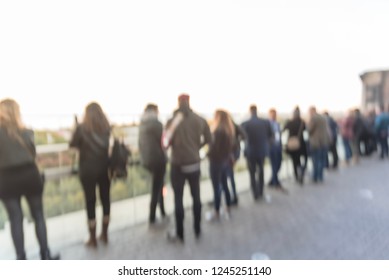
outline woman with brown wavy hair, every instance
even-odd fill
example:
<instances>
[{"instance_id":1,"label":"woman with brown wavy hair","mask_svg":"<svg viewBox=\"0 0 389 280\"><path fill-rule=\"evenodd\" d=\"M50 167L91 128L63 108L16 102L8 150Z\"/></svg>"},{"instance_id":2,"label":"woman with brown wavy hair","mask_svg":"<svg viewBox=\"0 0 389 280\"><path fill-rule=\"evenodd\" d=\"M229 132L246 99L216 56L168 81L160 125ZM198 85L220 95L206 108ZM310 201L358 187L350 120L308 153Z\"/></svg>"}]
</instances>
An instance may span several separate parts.
<instances>
[{"instance_id":1,"label":"woman with brown wavy hair","mask_svg":"<svg viewBox=\"0 0 389 280\"><path fill-rule=\"evenodd\" d=\"M86 243L87 247L97 248L96 229L96 215L95 211L96 201L96 185L99 188L100 198L103 210L102 232L100 238L106 245L108 242L108 228L110 216L110 180L108 174L109 159L108 152L109 148L110 128L108 120L99 104L92 102L86 107L83 122L77 126L70 144L71 147L75 147L79 149L79 175L85 197L89 234L89 239Z\"/></svg>"},{"instance_id":2,"label":"woman with brown wavy hair","mask_svg":"<svg viewBox=\"0 0 389 280\"><path fill-rule=\"evenodd\" d=\"M230 116L225 110L217 110L215 113L214 122L211 129L212 133L212 142L209 148L210 172L211 179L214 191L214 215L210 217L213 220L218 220L220 215L220 211L221 193L224 192L226 201L227 211L227 217L229 217L229 208L231 204L231 200L227 182L227 174L229 162L232 155L235 135L235 128Z\"/></svg>"},{"instance_id":3,"label":"woman with brown wavy hair","mask_svg":"<svg viewBox=\"0 0 389 280\"><path fill-rule=\"evenodd\" d=\"M11 227L11 233L18 260L26 259L24 242L23 219L23 213L21 205L21 199L23 195L26 199L33 219L34 219L36 235L40 246L41 259L59 259L59 256L51 256L48 246L46 225L44 216L43 205L43 182L35 162L35 157L36 153L33 132L25 128L21 120L19 106L13 99L6 99L0 102L0 197L8 214Z\"/></svg>"}]
</instances>

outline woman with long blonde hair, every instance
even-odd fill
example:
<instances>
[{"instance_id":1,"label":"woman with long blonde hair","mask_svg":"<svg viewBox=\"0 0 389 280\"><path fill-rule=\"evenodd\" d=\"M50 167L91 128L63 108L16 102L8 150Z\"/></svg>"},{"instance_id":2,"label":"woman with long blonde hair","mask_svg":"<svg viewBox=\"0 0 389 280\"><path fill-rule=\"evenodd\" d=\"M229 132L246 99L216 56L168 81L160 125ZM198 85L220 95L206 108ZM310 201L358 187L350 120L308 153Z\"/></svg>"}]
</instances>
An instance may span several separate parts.
<instances>
[{"instance_id":1,"label":"woman with long blonde hair","mask_svg":"<svg viewBox=\"0 0 389 280\"><path fill-rule=\"evenodd\" d=\"M77 126L69 146L78 148L80 153L79 160L79 176L83 189L85 198L88 222L89 238L85 245L93 248L97 247L96 230L96 186L99 187L100 198L103 210L102 232L100 238L104 244L108 244L108 228L110 217L110 180L108 175L109 159L108 155L110 132L111 129L108 120L99 104L92 102L86 107L83 122Z\"/></svg>"},{"instance_id":2,"label":"woman with long blonde hair","mask_svg":"<svg viewBox=\"0 0 389 280\"><path fill-rule=\"evenodd\" d=\"M223 110L217 110L214 117L214 121L211 127L213 139L209 148L210 172L211 179L214 191L214 213L211 217L211 220L218 220L220 216L221 193L224 192L226 201L227 213L227 217L229 217L229 208L231 204L231 199L227 182L227 176L228 166L233 149L235 134L235 128L229 114Z\"/></svg>"},{"instance_id":3,"label":"woman with long blonde hair","mask_svg":"<svg viewBox=\"0 0 389 280\"><path fill-rule=\"evenodd\" d=\"M34 219L36 235L40 246L41 259L59 259L59 256L51 256L48 246L46 225L44 216L43 205L43 182L35 161L36 152L35 148L33 132L25 128L21 120L19 106L13 99L5 99L0 102L0 197L8 214L11 227L11 233L16 253L17 259L26 259L26 255L24 243L23 218L23 213L21 205L21 199L23 195L26 199L33 219Z\"/></svg>"}]
</instances>

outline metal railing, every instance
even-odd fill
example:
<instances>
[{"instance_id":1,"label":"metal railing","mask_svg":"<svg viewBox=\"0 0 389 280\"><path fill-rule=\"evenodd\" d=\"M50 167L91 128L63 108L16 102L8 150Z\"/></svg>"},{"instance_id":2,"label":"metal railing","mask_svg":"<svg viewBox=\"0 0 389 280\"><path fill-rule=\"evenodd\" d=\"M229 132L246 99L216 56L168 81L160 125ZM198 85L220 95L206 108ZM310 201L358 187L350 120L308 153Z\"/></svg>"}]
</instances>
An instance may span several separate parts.
<instances>
[{"instance_id":1,"label":"metal railing","mask_svg":"<svg viewBox=\"0 0 389 280\"><path fill-rule=\"evenodd\" d=\"M46 180L44 196L46 216L51 217L62 215L75 211L84 209L84 199L81 185L77 175L78 164L76 156L77 150L70 148L68 143L60 143L62 144L37 145L37 153L38 163L45 176ZM111 190L112 201L118 201L145 194L149 192L151 179L149 174L140 166L140 162L136 155L128 161L128 179L114 182L112 183ZM284 161L283 165L285 170L284 176L291 177L292 171L290 162L285 162L285 159L289 161L289 157L283 156ZM0 229L4 227L4 223L8 219L3 207L0 203ZM202 179L208 178L208 160L202 160ZM246 164L242 157L237 168L237 170L246 170ZM45 157L50 159L48 166L44 166ZM169 177L167 174L166 179L168 185Z\"/></svg>"}]
</instances>

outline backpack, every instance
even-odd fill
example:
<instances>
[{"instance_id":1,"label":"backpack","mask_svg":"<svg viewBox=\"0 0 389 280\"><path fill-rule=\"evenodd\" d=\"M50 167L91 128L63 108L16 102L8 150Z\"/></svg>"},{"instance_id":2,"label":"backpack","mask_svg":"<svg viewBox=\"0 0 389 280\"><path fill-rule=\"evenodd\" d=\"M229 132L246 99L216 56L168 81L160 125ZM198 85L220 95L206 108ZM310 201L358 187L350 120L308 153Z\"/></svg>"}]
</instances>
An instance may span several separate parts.
<instances>
[{"instance_id":1,"label":"backpack","mask_svg":"<svg viewBox=\"0 0 389 280\"><path fill-rule=\"evenodd\" d=\"M114 140L111 154L109 160L109 168L108 170L110 179L123 179L127 178L127 167L128 159L131 154L130 150L127 148L123 142L118 140L119 139L114 138Z\"/></svg>"}]
</instances>

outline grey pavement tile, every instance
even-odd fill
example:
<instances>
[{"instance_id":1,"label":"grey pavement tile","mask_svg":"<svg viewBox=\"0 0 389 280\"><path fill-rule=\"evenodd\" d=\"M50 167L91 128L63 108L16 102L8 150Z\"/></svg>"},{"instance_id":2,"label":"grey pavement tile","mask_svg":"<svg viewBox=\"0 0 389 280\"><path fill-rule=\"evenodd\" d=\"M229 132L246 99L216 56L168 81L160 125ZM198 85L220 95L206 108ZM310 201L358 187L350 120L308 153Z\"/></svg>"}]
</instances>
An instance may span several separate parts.
<instances>
[{"instance_id":1,"label":"grey pavement tile","mask_svg":"<svg viewBox=\"0 0 389 280\"><path fill-rule=\"evenodd\" d=\"M87 250L80 242L61 248L61 254L64 259L147 259L157 260L170 259L250 259L254 253L259 252L266 254L272 259L389 259L389 161L382 162L373 157L369 159L363 159L359 165L348 167L341 167L339 171L325 172L325 183L317 185L307 183L304 187L300 187L291 180L283 180L283 184L290 191L288 195L267 188L266 193L271 196L271 202L254 202L250 191L242 192L239 197L239 205L231 209L231 220L212 224L202 219L202 236L199 242L195 240L192 225L193 221L191 208L186 208L185 225L185 244L168 244L166 237L167 228L174 228L174 220L171 216L169 227L159 230L149 230L146 222L113 231L110 235L110 243L107 247L101 246L96 250ZM204 203L203 218L211 208Z\"/></svg>"}]
</instances>

